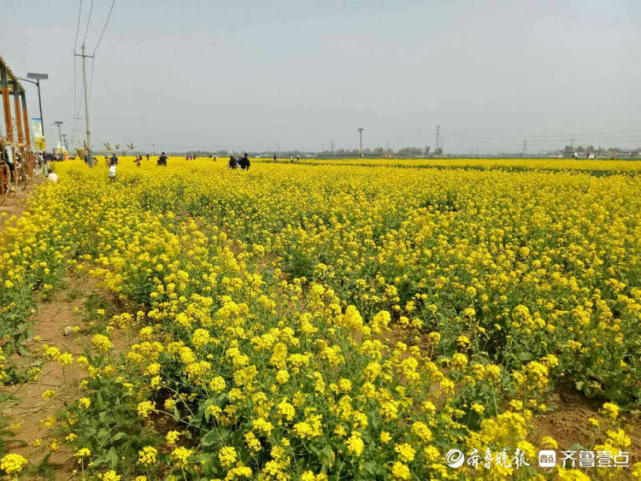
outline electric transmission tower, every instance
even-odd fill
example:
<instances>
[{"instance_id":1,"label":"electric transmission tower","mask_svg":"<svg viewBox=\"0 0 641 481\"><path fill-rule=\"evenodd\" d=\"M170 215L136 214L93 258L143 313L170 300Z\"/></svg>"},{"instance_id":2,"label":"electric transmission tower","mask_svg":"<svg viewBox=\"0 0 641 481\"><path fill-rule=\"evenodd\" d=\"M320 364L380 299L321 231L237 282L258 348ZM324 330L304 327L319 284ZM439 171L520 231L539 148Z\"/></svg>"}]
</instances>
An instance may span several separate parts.
<instances>
[{"instance_id":1,"label":"electric transmission tower","mask_svg":"<svg viewBox=\"0 0 641 481\"><path fill-rule=\"evenodd\" d=\"M363 134L364 128L358 128L359 136L360 140L359 147L359 153L360 157L363 157Z\"/></svg>"}]
</instances>

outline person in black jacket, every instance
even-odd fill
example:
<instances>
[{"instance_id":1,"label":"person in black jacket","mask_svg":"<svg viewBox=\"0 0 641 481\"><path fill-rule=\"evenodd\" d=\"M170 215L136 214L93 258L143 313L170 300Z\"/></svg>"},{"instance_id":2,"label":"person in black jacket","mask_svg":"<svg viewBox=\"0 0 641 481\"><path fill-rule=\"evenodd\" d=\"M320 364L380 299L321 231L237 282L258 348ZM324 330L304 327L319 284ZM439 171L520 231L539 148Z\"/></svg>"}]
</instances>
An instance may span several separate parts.
<instances>
[{"instance_id":1,"label":"person in black jacket","mask_svg":"<svg viewBox=\"0 0 641 481\"><path fill-rule=\"evenodd\" d=\"M157 165L160 166L167 166L167 156L164 151L163 151L157 161Z\"/></svg>"},{"instance_id":2,"label":"person in black jacket","mask_svg":"<svg viewBox=\"0 0 641 481\"><path fill-rule=\"evenodd\" d=\"M241 158L239 163L242 170L249 170L250 165L250 161L246 152L242 158Z\"/></svg>"}]
</instances>

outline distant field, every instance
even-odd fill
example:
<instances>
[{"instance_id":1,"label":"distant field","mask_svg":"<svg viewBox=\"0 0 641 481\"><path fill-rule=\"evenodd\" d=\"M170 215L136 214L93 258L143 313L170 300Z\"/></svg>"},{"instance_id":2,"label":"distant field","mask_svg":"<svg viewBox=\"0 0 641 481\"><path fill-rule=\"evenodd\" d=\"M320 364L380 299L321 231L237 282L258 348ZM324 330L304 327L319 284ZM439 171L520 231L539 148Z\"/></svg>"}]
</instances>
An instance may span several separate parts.
<instances>
[{"instance_id":1,"label":"distant field","mask_svg":"<svg viewBox=\"0 0 641 481\"><path fill-rule=\"evenodd\" d=\"M405 167L454 167L523 169L564 170L628 171L636 171L641 170L641 162L632 160L585 160L563 159L479 159L475 158L471 159L462 158L452 159L385 159L375 158L369 159L301 159L300 163L313 164L342 165L400 166ZM278 162L289 163L289 159L282 158ZM256 159L260 162L270 161L270 159Z\"/></svg>"}]
</instances>

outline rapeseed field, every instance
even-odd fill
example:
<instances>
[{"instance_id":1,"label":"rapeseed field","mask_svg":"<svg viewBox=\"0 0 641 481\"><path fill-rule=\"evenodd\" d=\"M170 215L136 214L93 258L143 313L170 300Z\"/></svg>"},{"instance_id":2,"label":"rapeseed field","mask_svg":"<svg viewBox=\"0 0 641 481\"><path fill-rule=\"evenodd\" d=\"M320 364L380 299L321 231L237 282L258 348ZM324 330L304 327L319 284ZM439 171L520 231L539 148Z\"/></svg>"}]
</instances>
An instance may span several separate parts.
<instances>
[{"instance_id":1,"label":"rapeseed field","mask_svg":"<svg viewBox=\"0 0 641 481\"><path fill-rule=\"evenodd\" d=\"M75 358L52 347L44 352L51 362L79 364L86 369L81 395L57 419L57 437L75 453L77 479L126 480L426 480L503 479L530 480L641 479L641 453L630 453L631 440L624 421L641 407L641 182L635 163L531 161L466 160L429 162L391 161L374 169L356 161L254 162L249 171L229 170L224 161L170 159L167 168L145 160L140 168L126 156L120 160L116 182L110 182L103 162L90 170L79 160L55 164L60 182L39 186L24 217L6 221L0 249L0 339L0 384L22 382L9 361L28 336L32 293L55 292L69 271L92 276L134 310L120 312L92 331L93 351ZM568 390L602 403L600 415L586 420L595 444L580 448L610 454L613 465L582 469L578 466L539 468L538 450L559 448L552 434L534 445L533 420L555 409L554 393ZM26 473L28 460L3 448L0 440L0 470L11 480ZM123 353L114 349L113 334L126 330L134 339ZM456 452L465 453L465 462L456 466Z\"/></svg>"}]
</instances>

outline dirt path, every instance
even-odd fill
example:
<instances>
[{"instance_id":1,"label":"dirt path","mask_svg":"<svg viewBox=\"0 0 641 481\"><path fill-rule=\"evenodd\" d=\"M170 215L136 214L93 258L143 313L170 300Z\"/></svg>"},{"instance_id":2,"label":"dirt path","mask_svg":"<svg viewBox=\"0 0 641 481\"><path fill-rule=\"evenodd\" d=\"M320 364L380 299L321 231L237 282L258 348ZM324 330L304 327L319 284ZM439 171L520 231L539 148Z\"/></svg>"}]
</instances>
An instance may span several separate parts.
<instances>
[{"instance_id":1,"label":"dirt path","mask_svg":"<svg viewBox=\"0 0 641 481\"><path fill-rule=\"evenodd\" d=\"M83 395L78 383L86 376L86 371L75 362L63 368L57 361L44 361L43 354L47 346L56 348L62 353L68 352L76 358L91 349L91 326L82 320L87 306L99 299L107 303L113 302L97 282L89 278L69 277L65 288L57 292L49 302L40 303L32 325L34 336L25 344L30 353L13 359L25 369L43 362L38 380L0 388L0 392L10 393L16 400L7 403L3 414L9 419L16 433L10 451L27 457L32 465L39 462L52 452L49 462L55 466L55 480L68 480L74 467L72 454L54 434L56 414ZM126 341L122 335L115 335L112 340L117 349L123 349ZM55 391L54 397L48 401L43 398L43 392ZM72 332L75 327L79 328L78 332Z\"/></svg>"},{"instance_id":2,"label":"dirt path","mask_svg":"<svg viewBox=\"0 0 641 481\"><path fill-rule=\"evenodd\" d=\"M75 363L64 368L54 361L44 363L37 381L27 382L14 387L10 386L7 391L20 400L9 405L4 414L15 424L18 423L16 440L24 442L25 446L16 448L12 451L26 456L33 464L43 458L53 441L51 434L52 423L50 418L63 408L65 404L73 399L77 393L77 385L83 374L82 370ZM74 335L68 337L63 334L65 327L76 325L74 308L80 308L83 304L84 298L69 301L69 289L57 292L51 302L39 306L33 325L34 337L27 343L27 347L31 350L30 354L16 360L24 367L41 360L45 345L57 347L61 352L69 352L75 356L80 355L86 345L86 341ZM58 394L48 402L43 399L42 394L48 390L54 390ZM35 440L41 440L41 445Z\"/></svg>"},{"instance_id":3,"label":"dirt path","mask_svg":"<svg viewBox=\"0 0 641 481\"><path fill-rule=\"evenodd\" d=\"M595 431L588 421L591 417L598 420L603 401L593 400L588 399L576 392L566 391L555 394L554 404L558 407L548 414L536 416L533 421L532 441L535 447L541 448L543 436L550 436L558 442L558 451L565 450L594 450L595 445L601 444L602 439L595 439ZM623 450L630 453L630 467L641 460L641 419L638 414L623 414L620 418L626 433L630 440L630 445ZM627 480L634 479L630 469L624 469L616 479ZM603 433L598 437L603 438Z\"/></svg>"},{"instance_id":4,"label":"dirt path","mask_svg":"<svg viewBox=\"0 0 641 481\"><path fill-rule=\"evenodd\" d=\"M15 398L0 405L1 415L8 421L15 436L9 440L9 452L20 454L26 457L32 466L43 460L51 453L48 461L54 470L53 480L60 481L73 478L75 466L73 454L61 439L57 439L54 432L56 426L55 417L68 405L83 395L78 383L86 376L86 371L75 362L76 358L91 349L91 326L83 320L89 307L101 302L109 306L108 311L117 312L121 307L113 296L99 285L97 281L86 276L68 275L64 288L56 292L50 300L36 302L36 312L32 318L33 336L25 342L26 352L21 355L15 355L12 360L25 372L40 368L40 373L36 380L0 387L0 394L8 394ZM5 213L4 219L14 216L19 217L26 211L29 197L45 179L37 179L26 188L8 197L0 207L0 214ZM54 360L44 360L45 347L55 347L62 353L70 353L74 359L73 363L64 367ZM121 351L126 349L127 341L123 333L116 329L112 338L115 349ZM48 391L54 396L46 401L42 395ZM0 233L5 225L0 216ZM35 476L30 479L41 479Z\"/></svg>"},{"instance_id":5,"label":"dirt path","mask_svg":"<svg viewBox=\"0 0 641 481\"><path fill-rule=\"evenodd\" d=\"M38 186L46 182L43 177L35 177L33 181L24 189L20 188L14 193L9 195L1 205L0 203L0 215L5 214L7 219L13 215L19 217L27 208L27 200L31 194L35 191ZM4 222L0 222L0 232L2 231Z\"/></svg>"}]
</instances>

